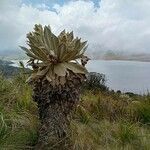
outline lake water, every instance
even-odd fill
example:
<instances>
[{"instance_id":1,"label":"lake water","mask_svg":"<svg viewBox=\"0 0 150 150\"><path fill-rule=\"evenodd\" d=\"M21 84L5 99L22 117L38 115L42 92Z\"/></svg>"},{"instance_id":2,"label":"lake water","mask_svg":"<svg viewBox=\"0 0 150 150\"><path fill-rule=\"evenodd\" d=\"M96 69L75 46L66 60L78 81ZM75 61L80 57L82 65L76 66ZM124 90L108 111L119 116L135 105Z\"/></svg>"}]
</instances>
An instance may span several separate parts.
<instances>
[{"instance_id":1,"label":"lake water","mask_svg":"<svg viewBox=\"0 0 150 150\"><path fill-rule=\"evenodd\" d=\"M110 61L100 60L92 60L91 62L90 60L87 66L87 67L90 72L97 72L102 73L106 75L107 81L106 83L109 88L112 89L116 90L120 90L124 92L132 92L141 94L146 93L149 91L150 91L150 62L146 62L128 61L119 61L114 60ZM12 61L14 62L14 66L16 66L18 61ZM26 63L28 61L24 61L26 65Z\"/></svg>"}]
</instances>

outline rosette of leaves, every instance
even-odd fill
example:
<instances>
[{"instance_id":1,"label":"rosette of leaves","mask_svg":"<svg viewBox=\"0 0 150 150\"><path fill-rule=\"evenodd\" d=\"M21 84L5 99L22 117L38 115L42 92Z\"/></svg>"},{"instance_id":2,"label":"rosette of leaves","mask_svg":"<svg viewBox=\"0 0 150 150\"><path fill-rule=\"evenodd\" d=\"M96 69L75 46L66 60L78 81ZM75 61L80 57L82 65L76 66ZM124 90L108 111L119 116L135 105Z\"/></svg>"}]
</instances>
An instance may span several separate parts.
<instances>
[{"instance_id":1,"label":"rosette of leaves","mask_svg":"<svg viewBox=\"0 0 150 150\"><path fill-rule=\"evenodd\" d=\"M51 32L51 30L50 26L45 26L43 29L42 25L35 25L34 30L34 31L27 34L27 39L28 39L27 43L29 47L30 48L22 47L21 47L31 59L27 63L32 66L33 70L31 75L27 81L30 82L34 81L41 78L45 79L44 78L54 85L61 84L61 85L65 84L66 80L66 78L68 78L73 74L83 75L87 73L86 69L83 64L78 62L80 59L82 63L85 57L84 53L87 47L87 41L82 42L80 38L76 37L75 39L73 33L74 32L65 32L65 30L64 30L57 36ZM88 58L87 60L84 61L88 61Z\"/></svg>"}]
</instances>

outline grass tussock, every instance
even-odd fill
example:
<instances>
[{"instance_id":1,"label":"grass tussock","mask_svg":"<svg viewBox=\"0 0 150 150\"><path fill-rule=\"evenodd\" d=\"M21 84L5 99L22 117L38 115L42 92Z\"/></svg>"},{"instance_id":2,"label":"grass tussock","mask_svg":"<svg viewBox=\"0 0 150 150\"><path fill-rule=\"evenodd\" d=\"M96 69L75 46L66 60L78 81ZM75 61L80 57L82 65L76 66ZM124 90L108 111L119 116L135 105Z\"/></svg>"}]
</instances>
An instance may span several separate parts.
<instances>
[{"instance_id":1,"label":"grass tussock","mask_svg":"<svg viewBox=\"0 0 150 150\"><path fill-rule=\"evenodd\" d=\"M71 127L72 131L70 136L73 146L73 150L140 150L146 150L150 149L150 96L149 94L141 96L139 95L134 95L130 96L126 94L116 93L108 91L108 88L106 91L98 89L91 90L93 89L85 89L81 95L81 99L73 119L71 123ZM0 75L0 143L0 149L5 150L16 150L33 149L34 146L37 140L37 129L39 124L36 104L32 100L32 90L25 82L26 75L19 75L11 80L6 79Z\"/></svg>"},{"instance_id":2,"label":"grass tussock","mask_svg":"<svg viewBox=\"0 0 150 150\"><path fill-rule=\"evenodd\" d=\"M78 149L85 150L87 149L92 150L103 150L108 149L121 150L119 149L126 150L138 150L136 149L144 150L148 150L150 147L150 127L149 129L150 121L150 108L149 110L150 105L149 101L150 99L149 95L141 96L136 95L133 97L129 97L128 95L115 93L97 91L97 92L88 91L82 95L81 99L80 104L77 109L75 118L72 123L73 132L72 137L74 144L74 150Z\"/></svg>"},{"instance_id":3,"label":"grass tussock","mask_svg":"<svg viewBox=\"0 0 150 150\"><path fill-rule=\"evenodd\" d=\"M0 129L0 148L6 150L16 150L32 148L32 147L35 143L37 139L37 134L38 120L36 106L32 101L31 96L31 90L29 86L25 83L25 79L24 76L17 75L19 76L16 77L12 80L7 80L1 76L0 77Z\"/></svg>"}]
</instances>

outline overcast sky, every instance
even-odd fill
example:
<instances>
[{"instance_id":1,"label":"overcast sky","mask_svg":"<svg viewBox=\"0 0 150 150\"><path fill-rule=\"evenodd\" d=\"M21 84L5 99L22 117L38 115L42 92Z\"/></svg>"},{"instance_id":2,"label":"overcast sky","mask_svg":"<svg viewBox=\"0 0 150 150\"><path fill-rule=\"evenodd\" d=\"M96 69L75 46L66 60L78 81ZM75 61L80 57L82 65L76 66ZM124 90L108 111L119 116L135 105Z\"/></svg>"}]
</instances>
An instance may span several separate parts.
<instances>
[{"instance_id":1,"label":"overcast sky","mask_svg":"<svg viewBox=\"0 0 150 150\"><path fill-rule=\"evenodd\" d=\"M55 34L58 34L61 30L66 29L70 31L73 30L76 35L88 41L89 45L89 51L113 50L133 52L150 52L150 0L85 0L78 0L74 1L68 0L0 0L0 51L15 50L20 50L17 45L25 45L26 37L26 33L32 30L34 24L41 24L46 25L50 24L52 29Z\"/></svg>"}]
</instances>

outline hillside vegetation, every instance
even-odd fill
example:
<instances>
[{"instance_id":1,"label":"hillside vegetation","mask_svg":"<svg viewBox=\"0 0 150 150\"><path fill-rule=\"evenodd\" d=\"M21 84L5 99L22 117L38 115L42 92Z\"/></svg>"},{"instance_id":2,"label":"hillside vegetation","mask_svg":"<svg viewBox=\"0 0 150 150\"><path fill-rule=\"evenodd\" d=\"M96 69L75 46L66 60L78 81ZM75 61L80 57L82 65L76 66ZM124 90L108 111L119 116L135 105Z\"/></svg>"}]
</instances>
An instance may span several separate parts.
<instances>
[{"instance_id":1,"label":"hillside vegetation","mask_svg":"<svg viewBox=\"0 0 150 150\"><path fill-rule=\"evenodd\" d=\"M80 102L78 106L72 122L71 127L72 131L70 135L74 150L141 150L149 150L150 148L150 95L149 94L141 96L139 95L134 95L130 96L125 94L111 92L106 88L101 89L98 85L94 90L86 85L82 91L81 96ZM38 115L37 110L37 106L32 100L32 90L25 81L26 79L26 75L21 73L15 77L11 80L6 79L1 74L0 79L0 145L0 150L22 150L33 149L35 144L37 140L37 133L39 125ZM53 150L57 143L55 145L51 145L49 149Z\"/></svg>"},{"instance_id":2,"label":"hillside vegetation","mask_svg":"<svg viewBox=\"0 0 150 150\"><path fill-rule=\"evenodd\" d=\"M17 75L21 69L17 67L11 66L13 63L11 61L1 60L0 58L0 73L4 74L2 75L4 76L8 78L9 78L13 75Z\"/></svg>"}]
</instances>

